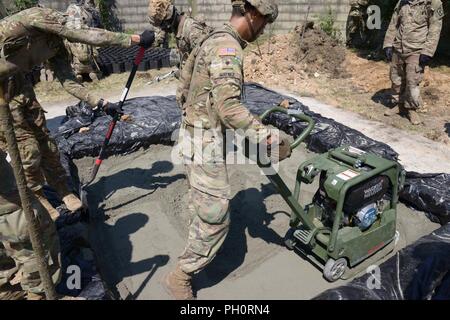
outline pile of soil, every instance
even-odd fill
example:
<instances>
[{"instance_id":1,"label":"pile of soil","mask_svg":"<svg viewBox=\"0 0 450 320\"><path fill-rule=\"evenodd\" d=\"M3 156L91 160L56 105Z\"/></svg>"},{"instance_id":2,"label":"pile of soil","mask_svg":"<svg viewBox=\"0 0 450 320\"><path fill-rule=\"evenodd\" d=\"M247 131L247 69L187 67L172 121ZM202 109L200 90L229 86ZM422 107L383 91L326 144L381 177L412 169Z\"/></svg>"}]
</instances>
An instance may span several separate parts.
<instances>
[{"instance_id":1,"label":"pile of soil","mask_svg":"<svg viewBox=\"0 0 450 320\"><path fill-rule=\"evenodd\" d=\"M264 82L276 85L292 84L297 85L306 80L312 77L318 77L324 74L328 77L335 78L345 77L346 73L343 64L346 52L345 48L340 44L338 40L327 34L319 28L314 26L313 22L308 22L305 29L302 25L296 27L291 33L287 34L271 36L265 43L249 51L245 59L245 76L247 81L251 81Z\"/></svg>"}]
</instances>

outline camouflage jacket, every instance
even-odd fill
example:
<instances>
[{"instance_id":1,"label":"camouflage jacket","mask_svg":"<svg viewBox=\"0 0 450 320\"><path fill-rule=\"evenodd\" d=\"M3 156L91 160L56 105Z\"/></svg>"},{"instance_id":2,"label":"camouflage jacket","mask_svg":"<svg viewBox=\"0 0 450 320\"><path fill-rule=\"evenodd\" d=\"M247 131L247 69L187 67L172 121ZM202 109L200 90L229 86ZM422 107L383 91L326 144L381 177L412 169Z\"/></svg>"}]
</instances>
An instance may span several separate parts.
<instances>
[{"instance_id":1,"label":"camouflage jacket","mask_svg":"<svg viewBox=\"0 0 450 320\"><path fill-rule=\"evenodd\" d=\"M390 24L385 37L383 48L392 47L400 53L405 55L416 54L424 54L432 57L436 50L439 40L442 27L442 19L444 15L443 7L440 0L411 0L409 4L401 5L400 1L395 8Z\"/></svg>"},{"instance_id":2,"label":"camouflage jacket","mask_svg":"<svg viewBox=\"0 0 450 320\"><path fill-rule=\"evenodd\" d=\"M90 66L93 62L94 56L98 55L97 50L92 46L82 43L73 42L66 40L64 40L65 45L71 56L72 64L72 68L80 68L80 65L86 65ZM80 29L88 27L93 27L94 23L92 13L86 9L83 5L72 4L67 8L66 13L68 16L66 24L68 28L76 29Z\"/></svg>"},{"instance_id":3,"label":"camouflage jacket","mask_svg":"<svg viewBox=\"0 0 450 320\"><path fill-rule=\"evenodd\" d=\"M188 15L187 16L184 12L177 30L176 39L177 47L179 51L181 63L182 68L193 48L197 46L203 37L211 32L212 28L206 25L203 21L197 20Z\"/></svg>"},{"instance_id":4,"label":"camouflage jacket","mask_svg":"<svg viewBox=\"0 0 450 320\"><path fill-rule=\"evenodd\" d=\"M268 132L264 125L252 115L249 111L241 102L241 96L243 84L243 49L247 44L230 24L225 24L223 28L216 30L202 43L196 56L195 63L190 81L189 90L186 102L183 106L184 120L187 125L209 129L217 129L221 131L226 128L247 130L245 135L255 142L260 141L268 136Z\"/></svg>"},{"instance_id":5,"label":"camouflage jacket","mask_svg":"<svg viewBox=\"0 0 450 320\"><path fill-rule=\"evenodd\" d=\"M114 45L126 47L131 46L131 36L126 34L110 32L102 29L90 28L73 29L66 26L67 15L50 9L34 7L8 17L0 21L0 79L8 77L14 65L20 72L26 72L48 60L56 76L63 86L69 93L93 106L99 102L99 98L91 96L85 87L77 83L69 62L68 53L64 45L64 39L74 42L80 42L95 46L109 46Z\"/></svg>"}]
</instances>

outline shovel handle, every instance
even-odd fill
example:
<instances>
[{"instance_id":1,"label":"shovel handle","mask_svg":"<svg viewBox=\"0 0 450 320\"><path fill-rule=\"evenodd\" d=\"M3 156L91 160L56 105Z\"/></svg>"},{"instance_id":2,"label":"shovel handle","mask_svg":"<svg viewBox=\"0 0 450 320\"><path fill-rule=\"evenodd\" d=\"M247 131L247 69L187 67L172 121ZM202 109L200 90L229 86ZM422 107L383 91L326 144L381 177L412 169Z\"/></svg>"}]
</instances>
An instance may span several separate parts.
<instances>
[{"instance_id":1,"label":"shovel handle","mask_svg":"<svg viewBox=\"0 0 450 320\"><path fill-rule=\"evenodd\" d=\"M300 145L311 132L313 130L315 123L313 119L305 114L298 111L294 109L287 109L280 107L274 107L272 108L267 110L261 115L261 119L263 120L270 114L275 112L279 112L284 113L296 118L297 119L308 124L305 130L302 131L302 132L294 141L290 146L292 150L293 149Z\"/></svg>"},{"instance_id":2,"label":"shovel handle","mask_svg":"<svg viewBox=\"0 0 450 320\"><path fill-rule=\"evenodd\" d=\"M103 160L105 155L105 151L108 145L116 124L120 117L120 114L116 114L110 123L98 157L95 162L95 164L92 170L91 178L89 182L84 185L86 186L93 182L98 172L100 166ZM129 90L130 89L139 65L142 61L145 55L146 48L140 47L138 52L135 58L134 63L126 84L119 103L120 108L121 110L126 100Z\"/></svg>"}]
</instances>

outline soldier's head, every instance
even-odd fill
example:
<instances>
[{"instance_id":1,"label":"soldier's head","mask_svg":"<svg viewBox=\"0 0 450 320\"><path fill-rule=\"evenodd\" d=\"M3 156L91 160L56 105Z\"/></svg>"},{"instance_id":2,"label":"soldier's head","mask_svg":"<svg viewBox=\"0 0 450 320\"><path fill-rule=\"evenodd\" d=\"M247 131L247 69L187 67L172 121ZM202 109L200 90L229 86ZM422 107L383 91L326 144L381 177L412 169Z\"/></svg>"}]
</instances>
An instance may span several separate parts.
<instances>
[{"instance_id":1,"label":"soldier's head","mask_svg":"<svg viewBox=\"0 0 450 320\"><path fill-rule=\"evenodd\" d=\"M148 13L148 19L150 23L154 26L159 28L166 32L175 32L178 25L179 19L179 14L176 8L173 4L173 0L149 0Z\"/></svg>"},{"instance_id":2,"label":"soldier's head","mask_svg":"<svg viewBox=\"0 0 450 320\"><path fill-rule=\"evenodd\" d=\"M245 40L250 42L254 41L263 33L265 26L269 23L273 23L278 15L278 7L274 0L231 0L233 8L232 11L231 23Z\"/></svg>"}]
</instances>

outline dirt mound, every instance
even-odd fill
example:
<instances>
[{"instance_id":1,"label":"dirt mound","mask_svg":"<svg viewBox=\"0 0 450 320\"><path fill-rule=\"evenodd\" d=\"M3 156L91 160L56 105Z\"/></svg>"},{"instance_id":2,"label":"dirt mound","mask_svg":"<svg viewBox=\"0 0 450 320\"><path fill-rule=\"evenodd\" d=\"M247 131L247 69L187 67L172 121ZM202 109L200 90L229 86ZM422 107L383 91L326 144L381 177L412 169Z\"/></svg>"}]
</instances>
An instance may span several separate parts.
<instances>
[{"instance_id":1,"label":"dirt mound","mask_svg":"<svg viewBox=\"0 0 450 320\"><path fill-rule=\"evenodd\" d=\"M256 81L261 82L261 80L273 84L299 84L303 80L313 77L317 77L323 74L332 78L338 78L346 75L343 65L345 58L345 48L340 45L339 41L333 38L309 22L306 27L305 33L303 26L298 26L289 34L277 35L270 37L261 47L251 48L246 56L244 65L246 80Z\"/></svg>"}]
</instances>

